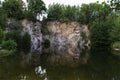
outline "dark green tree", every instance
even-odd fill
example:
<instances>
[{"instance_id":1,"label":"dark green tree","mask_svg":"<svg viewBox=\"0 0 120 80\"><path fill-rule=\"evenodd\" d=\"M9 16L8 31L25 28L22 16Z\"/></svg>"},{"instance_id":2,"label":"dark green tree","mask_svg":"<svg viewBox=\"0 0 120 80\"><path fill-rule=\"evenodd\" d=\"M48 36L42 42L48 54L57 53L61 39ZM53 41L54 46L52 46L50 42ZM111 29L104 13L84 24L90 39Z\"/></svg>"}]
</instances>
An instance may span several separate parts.
<instances>
[{"instance_id":1,"label":"dark green tree","mask_svg":"<svg viewBox=\"0 0 120 80\"><path fill-rule=\"evenodd\" d=\"M38 15L39 15L39 16L45 12L46 10L46 8L44 2L41 0L28 0L28 13L32 15L29 15L34 18L35 20Z\"/></svg>"},{"instance_id":2,"label":"dark green tree","mask_svg":"<svg viewBox=\"0 0 120 80\"><path fill-rule=\"evenodd\" d=\"M5 11L2 7L1 5L0 10L0 25L2 29L5 27L7 15Z\"/></svg>"},{"instance_id":3,"label":"dark green tree","mask_svg":"<svg viewBox=\"0 0 120 80\"><path fill-rule=\"evenodd\" d=\"M63 11L64 7L63 7L59 4L51 4L53 5L49 5L49 8L47 12L48 12L48 19L53 20L61 20L64 16L63 15Z\"/></svg>"},{"instance_id":4,"label":"dark green tree","mask_svg":"<svg viewBox=\"0 0 120 80\"><path fill-rule=\"evenodd\" d=\"M110 35L111 29L111 25L107 22L100 21L102 22L98 23L100 22L94 22L92 26L91 27L90 31L91 33L90 38L92 47L93 46L101 46L99 47L104 46L110 46L111 44Z\"/></svg>"},{"instance_id":5,"label":"dark green tree","mask_svg":"<svg viewBox=\"0 0 120 80\"><path fill-rule=\"evenodd\" d=\"M111 0L110 2L113 9L118 10L120 10L120 0Z\"/></svg>"},{"instance_id":6,"label":"dark green tree","mask_svg":"<svg viewBox=\"0 0 120 80\"><path fill-rule=\"evenodd\" d=\"M13 32L9 32L5 34L5 40L10 40L8 39L14 40L17 44L17 50L21 50L22 46L22 37L20 33L22 32L18 31L11 31Z\"/></svg>"},{"instance_id":7,"label":"dark green tree","mask_svg":"<svg viewBox=\"0 0 120 80\"><path fill-rule=\"evenodd\" d=\"M0 28L0 45L1 43L4 39L5 37L4 31Z\"/></svg>"},{"instance_id":8,"label":"dark green tree","mask_svg":"<svg viewBox=\"0 0 120 80\"><path fill-rule=\"evenodd\" d=\"M117 42L120 41L120 16L119 16L113 20L114 24L114 27L113 25L112 30L110 34L111 34L111 37L113 42Z\"/></svg>"},{"instance_id":9,"label":"dark green tree","mask_svg":"<svg viewBox=\"0 0 120 80\"><path fill-rule=\"evenodd\" d=\"M19 19L23 18L23 8L24 10L23 6L24 4L22 0L5 0L4 2L3 0L2 7L5 11L6 11L7 15L8 18L12 18Z\"/></svg>"},{"instance_id":10,"label":"dark green tree","mask_svg":"<svg viewBox=\"0 0 120 80\"><path fill-rule=\"evenodd\" d=\"M26 52L29 52L31 47L31 38L29 34L27 33L25 33L22 38L22 50Z\"/></svg>"},{"instance_id":11,"label":"dark green tree","mask_svg":"<svg viewBox=\"0 0 120 80\"><path fill-rule=\"evenodd\" d=\"M110 6L110 5L105 2L99 3L100 2L96 2L94 3L86 4L82 4L82 6L80 8L80 12L79 16L78 21L83 24L89 24L95 21L99 21L106 20L106 17L111 13Z\"/></svg>"}]
</instances>

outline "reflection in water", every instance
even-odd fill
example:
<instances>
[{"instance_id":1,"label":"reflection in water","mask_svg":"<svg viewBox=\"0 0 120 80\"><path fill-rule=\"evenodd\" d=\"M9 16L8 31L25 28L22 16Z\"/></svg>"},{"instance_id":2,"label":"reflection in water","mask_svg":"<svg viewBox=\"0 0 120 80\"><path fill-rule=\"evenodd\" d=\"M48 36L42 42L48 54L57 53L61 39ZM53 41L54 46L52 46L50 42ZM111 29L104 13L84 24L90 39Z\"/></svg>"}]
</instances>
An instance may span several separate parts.
<instances>
[{"instance_id":1,"label":"reflection in water","mask_svg":"<svg viewBox=\"0 0 120 80\"><path fill-rule=\"evenodd\" d=\"M45 75L46 73L46 69L42 69L41 66L39 66L35 68L35 70L36 74Z\"/></svg>"},{"instance_id":2,"label":"reflection in water","mask_svg":"<svg viewBox=\"0 0 120 80\"><path fill-rule=\"evenodd\" d=\"M89 50L88 49L84 50L82 50L78 47L73 47L69 45L64 46L52 45L51 47L47 49L43 49L43 53L42 51L43 54L41 56L41 62L42 60L43 64L53 66L80 66L78 65L83 64L87 63L87 61L89 57Z\"/></svg>"},{"instance_id":3,"label":"reflection in water","mask_svg":"<svg viewBox=\"0 0 120 80\"><path fill-rule=\"evenodd\" d=\"M50 53L52 54L45 52L44 54L40 55L39 53L35 53L31 55L31 58L29 58L29 63L27 60L29 54L12 56L0 58L0 80L120 80L120 57L110 54L109 56L104 54L110 53L108 51L104 49L96 50L95 49L91 51L91 54L97 54L98 52L98 55L90 55L89 61L88 59L89 55L89 51L84 51L78 55L77 59L74 60L75 57L72 55L70 55L62 53ZM119 52L115 54L120 54ZM49 49L48 51L50 51ZM114 53L113 51L112 53ZM53 66L54 65L56 66Z\"/></svg>"}]
</instances>

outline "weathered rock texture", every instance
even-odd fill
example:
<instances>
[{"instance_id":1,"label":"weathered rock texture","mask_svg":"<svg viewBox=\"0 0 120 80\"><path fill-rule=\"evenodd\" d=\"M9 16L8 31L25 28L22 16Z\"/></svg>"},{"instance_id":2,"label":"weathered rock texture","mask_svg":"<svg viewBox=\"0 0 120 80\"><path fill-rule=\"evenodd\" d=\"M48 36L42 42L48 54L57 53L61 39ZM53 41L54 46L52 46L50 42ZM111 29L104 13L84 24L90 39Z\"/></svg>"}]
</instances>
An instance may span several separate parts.
<instances>
[{"instance_id":1,"label":"weathered rock texture","mask_svg":"<svg viewBox=\"0 0 120 80\"><path fill-rule=\"evenodd\" d=\"M23 20L22 23L23 29L23 33L28 32L30 34L31 38L31 51L37 51L35 50L41 51L42 47L41 42L42 44L42 38L41 27L41 23L38 22L36 23L29 22L28 20Z\"/></svg>"},{"instance_id":2,"label":"weathered rock texture","mask_svg":"<svg viewBox=\"0 0 120 80\"><path fill-rule=\"evenodd\" d=\"M62 23L60 22L55 21L53 22L54 21L50 22L47 23L47 27L50 33L49 36L50 34L50 45L52 49L55 49L52 51L55 51L63 53L63 52L60 51L68 51L65 53L68 53L72 55L77 54L78 54L83 50L81 49L85 49L85 46L88 46L89 42L89 33L88 26L86 25L80 25L79 23L75 22Z\"/></svg>"}]
</instances>

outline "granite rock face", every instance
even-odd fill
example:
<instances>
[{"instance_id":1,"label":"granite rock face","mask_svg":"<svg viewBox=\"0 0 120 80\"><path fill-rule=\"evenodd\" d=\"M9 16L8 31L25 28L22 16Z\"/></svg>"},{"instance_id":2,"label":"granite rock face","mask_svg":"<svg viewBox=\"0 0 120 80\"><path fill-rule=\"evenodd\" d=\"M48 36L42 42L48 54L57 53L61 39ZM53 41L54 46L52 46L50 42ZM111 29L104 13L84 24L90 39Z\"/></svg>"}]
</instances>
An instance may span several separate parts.
<instances>
[{"instance_id":1,"label":"granite rock face","mask_svg":"<svg viewBox=\"0 0 120 80\"><path fill-rule=\"evenodd\" d=\"M90 42L89 39L89 33L88 26L86 25L80 25L79 23L75 22L71 22L63 23L56 21L52 22L54 21L49 22L47 23L47 27L50 33L49 35L50 39L49 37L50 41L50 45L54 52L68 51L65 53L68 53L72 55L76 54L80 54L78 53L82 52L82 49L85 49L85 47L88 47Z\"/></svg>"},{"instance_id":2,"label":"granite rock face","mask_svg":"<svg viewBox=\"0 0 120 80\"><path fill-rule=\"evenodd\" d=\"M61 65L66 66L64 65L73 66L78 66L79 64L83 64L87 63L87 61L89 57L89 49L88 49L90 42L89 38L90 32L89 34L88 26L86 25L82 25L76 22L71 22L63 23L56 21L50 21L52 22L47 22L47 28L49 32L49 34L48 35L44 35L44 38L49 39L50 43L50 49L48 50L46 49L42 51L46 51L44 52L49 54L47 55L48 54L44 54L47 56L45 64L46 63L48 63L50 65L54 65L56 66Z\"/></svg>"},{"instance_id":3,"label":"granite rock face","mask_svg":"<svg viewBox=\"0 0 120 80\"><path fill-rule=\"evenodd\" d=\"M42 47L42 39L41 26L42 26L41 23L38 22L34 23L30 22L26 20L24 20L22 21L23 29L23 35L26 31L27 32L30 34L31 38L31 49L32 53L34 51L41 51Z\"/></svg>"},{"instance_id":4,"label":"granite rock face","mask_svg":"<svg viewBox=\"0 0 120 80\"><path fill-rule=\"evenodd\" d=\"M32 51L39 50L39 52L42 48L42 42L44 42L43 38L45 38L49 40L50 42L50 51L59 53L65 53L63 52L70 54L70 55L74 55L78 54L77 55L81 52L83 52L81 51L87 48L85 47L89 47L90 40L89 39L89 33L90 35L88 28L88 26L86 25L82 25L76 22L71 22L63 23L56 21L47 22L47 28L49 32L49 34L48 35L44 35L41 33L41 29L42 27L41 23L35 23L29 22L26 20L25 19L22 23L23 27L23 32L28 32L30 34L31 38L31 49Z\"/></svg>"}]
</instances>

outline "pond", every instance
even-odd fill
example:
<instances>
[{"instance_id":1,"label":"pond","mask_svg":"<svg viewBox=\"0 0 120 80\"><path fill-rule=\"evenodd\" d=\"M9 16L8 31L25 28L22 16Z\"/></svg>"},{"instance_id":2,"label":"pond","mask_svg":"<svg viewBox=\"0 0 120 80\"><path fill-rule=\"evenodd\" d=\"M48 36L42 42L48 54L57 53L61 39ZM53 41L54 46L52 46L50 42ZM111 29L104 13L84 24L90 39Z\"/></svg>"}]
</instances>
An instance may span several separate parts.
<instances>
[{"instance_id":1,"label":"pond","mask_svg":"<svg viewBox=\"0 0 120 80\"><path fill-rule=\"evenodd\" d=\"M119 54L120 54L120 52L111 52L114 53L114 54L110 54L111 53L110 51L106 50L103 50L99 49L101 50L86 51L90 53L85 54L87 53L85 52L80 58L80 59L77 58L78 61L75 60L74 65L71 59L71 57L66 57L56 56L56 54L48 54L46 53L42 54L38 53L30 54L18 54L13 56L1 57L0 60L0 80L120 80L120 56L113 55L115 54ZM63 59L65 58L70 58L68 59ZM68 64L65 63L67 62Z\"/></svg>"}]
</instances>

